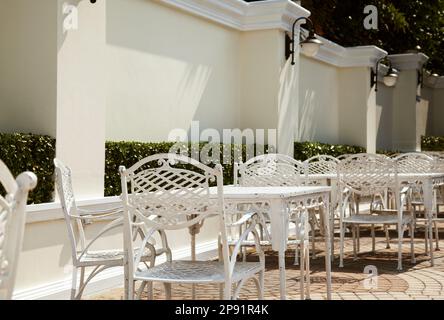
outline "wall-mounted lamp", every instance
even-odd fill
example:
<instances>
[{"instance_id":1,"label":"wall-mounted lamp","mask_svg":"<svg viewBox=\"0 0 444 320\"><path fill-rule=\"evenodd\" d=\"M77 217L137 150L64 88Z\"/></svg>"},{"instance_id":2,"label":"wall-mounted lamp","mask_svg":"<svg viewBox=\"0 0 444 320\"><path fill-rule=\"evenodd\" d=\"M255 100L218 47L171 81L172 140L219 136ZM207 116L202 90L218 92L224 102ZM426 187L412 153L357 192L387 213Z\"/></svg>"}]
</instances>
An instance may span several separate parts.
<instances>
[{"instance_id":1,"label":"wall-mounted lamp","mask_svg":"<svg viewBox=\"0 0 444 320\"><path fill-rule=\"evenodd\" d=\"M384 84L388 87L392 87L396 85L399 76L398 73L399 73L396 69L392 67L392 63L388 58L387 56L378 60L376 64L375 71L372 70L371 75L371 87L375 86L375 92L379 91L378 90L378 81L379 65L382 63L388 65L388 70L386 74L384 75L383 80Z\"/></svg>"},{"instance_id":2,"label":"wall-mounted lamp","mask_svg":"<svg viewBox=\"0 0 444 320\"><path fill-rule=\"evenodd\" d=\"M291 64L295 66L295 47L296 43L295 36L295 28L297 23L302 20L305 20L309 27L309 33L308 37L301 41L300 40L301 52L307 56L312 57L317 54L322 43L316 36L314 32L314 26L312 22L309 18L303 17L299 17L301 18L296 19L292 27L292 37L289 43L291 46L289 53L291 54L292 60Z\"/></svg>"}]
</instances>

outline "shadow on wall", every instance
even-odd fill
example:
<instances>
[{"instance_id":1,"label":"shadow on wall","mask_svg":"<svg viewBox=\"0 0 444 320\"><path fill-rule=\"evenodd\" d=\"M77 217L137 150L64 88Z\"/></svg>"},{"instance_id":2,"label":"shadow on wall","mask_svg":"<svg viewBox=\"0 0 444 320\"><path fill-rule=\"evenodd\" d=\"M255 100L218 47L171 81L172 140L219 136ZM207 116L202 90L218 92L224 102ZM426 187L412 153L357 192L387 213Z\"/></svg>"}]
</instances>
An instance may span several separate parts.
<instances>
[{"instance_id":1,"label":"shadow on wall","mask_svg":"<svg viewBox=\"0 0 444 320\"><path fill-rule=\"evenodd\" d=\"M300 117L298 137L298 141L314 141L316 133L318 130L318 123L316 120L316 116L323 116L320 114L322 111L320 105L316 98L316 92L313 90L305 90L304 100L300 107Z\"/></svg>"},{"instance_id":2,"label":"shadow on wall","mask_svg":"<svg viewBox=\"0 0 444 320\"><path fill-rule=\"evenodd\" d=\"M227 30L220 26L209 23L205 20L187 15L153 1L141 0L115 0L107 2L107 28L106 33L107 51L110 57L109 77L110 81L108 109L109 113L107 128L113 131L117 128L120 138L111 134L111 138L134 139L146 141L165 140L170 130L174 128L188 129L192 120L200 120L202 127L221 127L228 117L231 123L236 117L230 115L237 112L238 93L230 93L238 90L238 66L231 64L231 56L238 52L238 44L232 30ZM132 120L133 128L127 129L124 122ZM117 113L124 108L126 115L125 120ZM145 130L148 122L151 130ZM142 137L140 128L145 128ZM152 124L153 116L157 120Z\"/></svg>"}]
</instances>

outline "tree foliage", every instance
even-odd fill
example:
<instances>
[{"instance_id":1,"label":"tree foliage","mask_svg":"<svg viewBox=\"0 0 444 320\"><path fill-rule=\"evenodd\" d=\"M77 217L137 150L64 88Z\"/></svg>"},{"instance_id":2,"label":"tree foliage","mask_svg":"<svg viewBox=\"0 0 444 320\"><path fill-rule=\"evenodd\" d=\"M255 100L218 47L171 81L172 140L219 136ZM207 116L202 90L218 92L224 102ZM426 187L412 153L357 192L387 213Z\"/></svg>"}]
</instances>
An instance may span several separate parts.
<instances>
[{"instance_id":1,"label":"tree foliage","mask_svg":"<svg viewBox=\"0 0 444 320\"><path fill-rule=\"evenodd\" d=\"M422 52L429 56L430 60L426 67L430 71L444 75L444 25L444 0L302 0L301 5L311 11L316 30L318 34L343 46L375 45L387 51L391 54L404 53L420 46ZM364 9L366 5L375 5L378 9L379 30L365 30L363 23L365 18ZM262 0L245 0L249 3Z\"/></svg>"},{"instance_id":2,"label":"tree foliage","mask_svg":"<svg viewBox=\"0 0 444 320\"><path fill-rule=\"evenodd\" d=\"M302 0L302 6L311 11L317 33L344 46L375 45L393 54L398 53L403 53L414 49L418 46L422 47L420 51L431 57L426 69L444 75L444 41L444 0ZM366 5L375 5L378 9L378 30L365 30L363 23L365 18L364 9Z\"/></svg>"}]
</instances>

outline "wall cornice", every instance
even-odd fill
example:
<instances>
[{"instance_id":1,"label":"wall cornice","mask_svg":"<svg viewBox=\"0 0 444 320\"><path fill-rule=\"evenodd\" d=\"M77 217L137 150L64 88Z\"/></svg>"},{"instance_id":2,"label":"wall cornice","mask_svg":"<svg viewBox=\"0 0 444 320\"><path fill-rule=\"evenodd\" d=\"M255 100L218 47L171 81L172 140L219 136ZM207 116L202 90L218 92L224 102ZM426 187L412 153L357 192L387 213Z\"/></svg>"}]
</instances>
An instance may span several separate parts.
<instances>
[{"instance_id":1,"label":"wall cornice","mask_svg":"<svg viewBox=\"0 0 444 320\"><path fill-rule=\"evenodd\" d=\"M270 29L278 29L290 31L292 21L301 16L308 17L311 13L295 3L288 0L272 0L249 3L239 0L156 0L163 3L190 13L241 31L246 31Z\"/></svg>"}]
</instances>

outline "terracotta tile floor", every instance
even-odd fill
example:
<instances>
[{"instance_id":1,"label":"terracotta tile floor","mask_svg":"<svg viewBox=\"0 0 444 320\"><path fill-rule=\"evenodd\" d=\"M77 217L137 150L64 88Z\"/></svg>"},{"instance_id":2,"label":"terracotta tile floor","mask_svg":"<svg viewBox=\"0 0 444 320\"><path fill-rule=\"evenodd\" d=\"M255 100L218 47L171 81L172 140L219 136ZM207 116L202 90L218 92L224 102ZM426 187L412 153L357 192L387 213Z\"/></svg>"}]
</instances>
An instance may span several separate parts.
<instances>
[{"instance_id":1,"label":"terracotta tile floor","mask_svg":"<svg viewBox=\"0 0 444 320\"><path fill-rule=\"evenodd\" d=\"M404 243L403 261L404 269L401 273L397 271L396 250L397 244L395 233L391 234L391 249L386 249L385 240L382 233L378 233L376 255L371 254L371 238L364 235L361 239L361 252L357 261L353 261L351 240L347 239L345 268L338 268L338 254L332 266L333 270L332 284L333 288L333 299L346 300L363 299L367 300L402 299L444 299L444 240L439 242L443 251L435 251L435 266L431 268L428 256L424 256L424 241L423 234L418 234L415 240L415 250L417 262L414 266L410 263L409 240L405 238ZM317 258L311 261L311 299L326 299L326 293L323 248L323 239L319 237L316 244ZM266 261L265 292L265 299L279 299L279 273L276 253L267 250ZM293 265L294 258L294 250L288 250L286 262L287 272L287 299L299 299L299 281L300 277L299 268ZM197 290L197 299L218 299L219 290L217 286L209 285L198 285ZM364 268L369 265L377 266L378 274L377 287L366 290ZM187 285L174 285L173 290L173 299L191 299L191 287ZM254 284L250 282L241 292L240 299L256 299L257 295ZM118 288L109 292L89 298L92 299L122 299L122 289ZM164 299L161 286L155 285L155 299ZM251 254L248 259L255 260L255 255ZM338 240L336 240L336 253L338 253ZM444 239L444 234L440 233L441 239Z\"/></svg>"}]
</instances>

